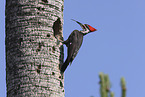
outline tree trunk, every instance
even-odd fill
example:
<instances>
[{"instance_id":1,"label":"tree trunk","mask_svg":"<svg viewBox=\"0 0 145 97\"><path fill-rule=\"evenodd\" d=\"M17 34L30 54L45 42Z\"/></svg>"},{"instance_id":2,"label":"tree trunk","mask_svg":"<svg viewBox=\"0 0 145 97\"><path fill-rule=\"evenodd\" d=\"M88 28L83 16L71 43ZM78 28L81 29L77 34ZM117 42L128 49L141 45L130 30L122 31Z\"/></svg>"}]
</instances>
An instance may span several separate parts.
<instances>
[{"instance_id":1,"label":"tree trunk","mask_svg":"<svg viewBox=\"0 0 145 97\"><path fill-rule=\"evenodd\" d=\"M36 97L64 97L64 82L63 75L61 75L59 68L63 61L63 48L62 44L57 41L56 37L61 40L63 40L62 32L63 18L63 0L6 0L6 73L7 93L7 97L31 97L29 96Z\"/></svg>"}]
</instances>

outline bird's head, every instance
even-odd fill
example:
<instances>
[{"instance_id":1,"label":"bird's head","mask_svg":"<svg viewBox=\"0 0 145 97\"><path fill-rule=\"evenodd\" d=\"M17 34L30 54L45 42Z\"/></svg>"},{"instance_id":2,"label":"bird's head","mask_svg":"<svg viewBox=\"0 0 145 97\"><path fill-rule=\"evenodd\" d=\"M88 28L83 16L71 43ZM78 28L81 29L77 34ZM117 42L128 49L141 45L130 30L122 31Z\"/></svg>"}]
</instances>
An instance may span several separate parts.
<instances>
[{"instance_id":1,"label":"bird's head","mask_svg":"<svg viewBox=\"0 0 145 97\"><path fill-rule=\"evenodd\" d=\"M91 26L87 24L83 24L77 21L72 19L72 20L76 22L81 26L83 30L81 31L79 31L85 35L91 32L97 31L97 29L96 29Z\"/></svg>"}]
</instances>

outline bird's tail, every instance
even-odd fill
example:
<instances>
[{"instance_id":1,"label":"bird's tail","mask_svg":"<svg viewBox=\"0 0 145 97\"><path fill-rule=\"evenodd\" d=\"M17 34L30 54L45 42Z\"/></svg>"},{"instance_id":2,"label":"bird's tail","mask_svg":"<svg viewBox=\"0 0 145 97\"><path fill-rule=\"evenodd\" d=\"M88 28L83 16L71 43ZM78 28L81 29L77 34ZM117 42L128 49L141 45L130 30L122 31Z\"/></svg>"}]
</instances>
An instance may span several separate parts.
<instances>
[{"instance_id":1,"label":"bird's tail","mask_svg":"<svg viewBox=\"0 0 145 97\"><path fill-rule=\"evenodd\" d=\"M69 64L69 62L68 57L61 67L61 71L63 74Z\"/></svg>"}]
</instances>

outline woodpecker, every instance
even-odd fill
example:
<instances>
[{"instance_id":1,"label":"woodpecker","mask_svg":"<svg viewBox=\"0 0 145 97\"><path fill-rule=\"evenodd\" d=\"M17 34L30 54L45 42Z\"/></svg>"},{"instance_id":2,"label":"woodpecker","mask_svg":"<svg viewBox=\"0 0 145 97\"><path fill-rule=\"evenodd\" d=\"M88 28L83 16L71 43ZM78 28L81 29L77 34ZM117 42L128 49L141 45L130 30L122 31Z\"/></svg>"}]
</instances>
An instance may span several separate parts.
<instances>
[{"instance_id":1,"label":"woodpecker","mask_svg":"<svg viewBox=\"0 0 145 97\"><path fill-rule=\"evenodd\" d=\"M72 19L74 21L80 25L83 30L79 31L78 30L74 30L70 35L67 40L62 42L64 44L67 46L67 57L65 61L61 67L62 68L60 68L62 73L66 70L67 66L72 63L72 62L76 56L82 44L83 40L83 36L91 32L93 32L97 30L91 26L87 24L83 24L77 21Z\"/></svg>"}]
</instances>

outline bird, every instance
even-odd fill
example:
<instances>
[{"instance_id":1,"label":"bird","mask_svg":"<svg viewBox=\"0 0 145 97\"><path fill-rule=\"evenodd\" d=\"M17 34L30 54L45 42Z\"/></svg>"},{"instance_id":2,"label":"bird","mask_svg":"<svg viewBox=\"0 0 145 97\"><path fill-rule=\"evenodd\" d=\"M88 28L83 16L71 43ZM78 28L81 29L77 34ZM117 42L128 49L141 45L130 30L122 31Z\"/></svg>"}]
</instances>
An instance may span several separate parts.
<instances>
[{"instance_id":1,"label":"bird","mask_svg":"<svg viewBox=\"0 0 145 97\"><path fill-rule=\"evenodd\" d=\"M80 25L83 30L79 31L80 30L74 30L69 36L67 40L62 42L62 43L66 45L67 49L67 57L64 63L62 64L60 69L63 74L69 64L71 65L72 62L76 56L81 46L83 41L83 37L87 34L91 32L93 32L97 30L98 29L96 29L91 26L87 24L83 24L73 19L71 19Z\"/></svg>"}]
</instances>

